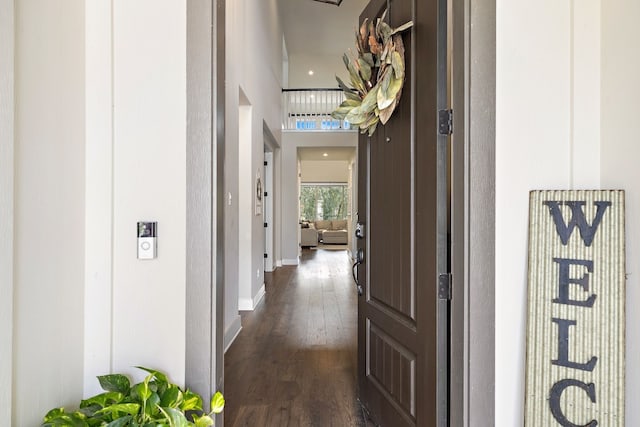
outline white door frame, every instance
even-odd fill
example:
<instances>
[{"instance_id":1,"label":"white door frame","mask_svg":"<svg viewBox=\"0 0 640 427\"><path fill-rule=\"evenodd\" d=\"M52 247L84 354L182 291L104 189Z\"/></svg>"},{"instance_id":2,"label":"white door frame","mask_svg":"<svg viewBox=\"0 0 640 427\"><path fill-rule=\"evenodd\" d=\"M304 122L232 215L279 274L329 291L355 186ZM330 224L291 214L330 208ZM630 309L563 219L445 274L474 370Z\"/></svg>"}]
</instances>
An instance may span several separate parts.
<instances>
[{"instance_id":1,"label":"white door frame","mask_svg":"<svg viewBox=\"0 0 640 427\"><path fill-rule=\"evenodd\" d=\"M265 246L264 251L265 255L264 264L264 272L272 272L274 269L274 226L273 199L274 195L273 176L274 169L273 164L273 151L265 151L264 156L264 167L263 171L264 177L264 194L265 192L263 208L265 228ZM265 150L267 149L267 145L265 143Z\"/></svg>"}]
</instances>

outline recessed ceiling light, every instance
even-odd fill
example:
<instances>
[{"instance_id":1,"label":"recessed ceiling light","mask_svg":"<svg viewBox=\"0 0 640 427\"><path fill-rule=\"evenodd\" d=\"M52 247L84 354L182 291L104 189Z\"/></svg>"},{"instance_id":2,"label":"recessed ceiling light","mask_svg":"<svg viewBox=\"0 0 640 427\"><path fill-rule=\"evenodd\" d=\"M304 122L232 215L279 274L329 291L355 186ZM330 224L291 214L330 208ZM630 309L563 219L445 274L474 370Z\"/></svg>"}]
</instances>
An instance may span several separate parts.
<instances>
[{"instance_id":1,"label":"recessed ceiling light","mask_svg":"<svg viewBox=\"0 0 640 427\"><path fill-rule=\"evenodd\" d=\"M323 153L323 157L328 157L328 153L324 152L326 153Z\"/></svg>"},{"instance_id":2,"label":"recessed ceiling light","mask_svg":"<svg viewBox=\"0 0 640 427\"><path fill-rule=\"evenodd\" d=\"M312 76L313 74L314 76L314 71L313 70L309 70L308 73L308 75Z\"/></svg>"}]
</instances>

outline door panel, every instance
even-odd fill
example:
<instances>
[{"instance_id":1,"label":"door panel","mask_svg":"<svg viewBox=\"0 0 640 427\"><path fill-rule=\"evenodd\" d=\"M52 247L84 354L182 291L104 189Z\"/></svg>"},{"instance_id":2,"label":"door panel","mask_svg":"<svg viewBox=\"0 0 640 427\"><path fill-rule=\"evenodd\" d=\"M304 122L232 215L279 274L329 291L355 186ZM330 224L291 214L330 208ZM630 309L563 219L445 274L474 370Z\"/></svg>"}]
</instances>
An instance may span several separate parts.
<instances>
[{"instance_id":1,"label":"door panel","mask_svg":"<svg viewBox=\"0 0 640 427\"><path fill-rule=\"evenodd\" d=\"M437 4L432 0L372 0L362 13L359 21L379 17L389 4L391 26L396 27L410 20L414 21L413 29L404 33L406 77L401 100L389 122L379 126L373 136L360 135L358 157L358 220L366 225L365 237L358 240L358 248L364 250L365 262L358 267L358 279L364 290L358 304L358 371L360 399L375 420L383 426L446 426L447 364L438 348L438 331L448 327L437 295L439 266L446 257L446 220L443 239L441 204L447 204L440 187L446 184L446 165L442 164L442 152L445 148L437 134L438 87L437 48ZM445 406L441 406L443 392Z\"/></svg>"}]
</instances>

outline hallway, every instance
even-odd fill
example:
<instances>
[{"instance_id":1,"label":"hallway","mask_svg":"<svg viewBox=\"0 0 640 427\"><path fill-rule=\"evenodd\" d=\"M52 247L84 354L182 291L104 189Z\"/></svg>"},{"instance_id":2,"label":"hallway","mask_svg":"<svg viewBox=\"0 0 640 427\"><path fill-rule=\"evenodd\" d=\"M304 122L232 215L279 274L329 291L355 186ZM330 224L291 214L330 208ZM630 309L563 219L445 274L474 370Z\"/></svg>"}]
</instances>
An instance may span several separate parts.
<instances>
[{"instance_id":1,"label":"hallway","mask_svg":"<svg viewBox=\"0 0 640 427\"><path fill-rule=\"evenodd\" d=\"M266 276L266 294L263 302L252 312L242 312L243 330L225 356L225 425L232 427L249 426L366 426L362 412L356 400L356 363L357 295L352 281L350 260L346 251L304 250L298 267L282 267Z\"/></svg>"}]
</instances>

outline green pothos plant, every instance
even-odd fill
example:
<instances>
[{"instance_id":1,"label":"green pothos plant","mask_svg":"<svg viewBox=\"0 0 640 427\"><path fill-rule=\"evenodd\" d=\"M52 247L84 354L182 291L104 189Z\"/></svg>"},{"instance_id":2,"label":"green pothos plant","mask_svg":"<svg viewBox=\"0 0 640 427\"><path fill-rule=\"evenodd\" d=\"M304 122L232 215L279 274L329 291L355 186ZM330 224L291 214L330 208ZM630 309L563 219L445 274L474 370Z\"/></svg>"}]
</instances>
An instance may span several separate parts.
<instances>
[{"instance_id":1,"label":"green pothos plant","mask_svg":"<svg viewBox=\"0 0 640 427\"><path fill-rule=\"evenodd\" d=\"M184 427L188 426L207 427L214 425L212 415L222 412L225 402L221 393L217 392L212 396L210 404L211 412L204 414L202 397L190 390L183 390L175 384L169 382L166 375L158 371L142 367L137 367L149 373L142 382L132 385L128 377L120 374L103 375L97 377L104 392L81 401L79 409L75 411L67 411L63 408L56 408L49 411L44 418L43 426L66 426L149 427Z\"/></svg>"},{"instance_id":2,"label":"green pothos plant","mask_svg":"<svg viewBox=\"0 0 640 427\"><path fill-rule=\"evenodd\" d=\"M350 76L351 87L347 86L340 78L336 76L339 86L345 94L346 100L332 113L332 117L340 120L344 120L359 127L362 133L366 133L370 136L374 133L379 122L386 124L396 107L400 99L405 77L404 47L401 32L412 27L414 22L410 21L396 28L392 28L384 21L387 11L375 22L365 19L356 34L357 55L343 54L343 60Z\"/></svg>"}]
</instances>

